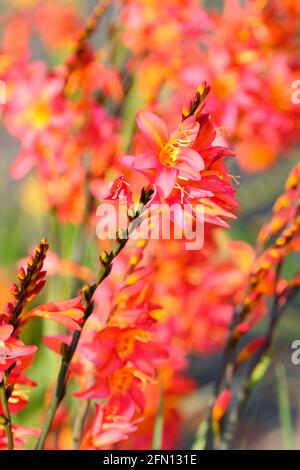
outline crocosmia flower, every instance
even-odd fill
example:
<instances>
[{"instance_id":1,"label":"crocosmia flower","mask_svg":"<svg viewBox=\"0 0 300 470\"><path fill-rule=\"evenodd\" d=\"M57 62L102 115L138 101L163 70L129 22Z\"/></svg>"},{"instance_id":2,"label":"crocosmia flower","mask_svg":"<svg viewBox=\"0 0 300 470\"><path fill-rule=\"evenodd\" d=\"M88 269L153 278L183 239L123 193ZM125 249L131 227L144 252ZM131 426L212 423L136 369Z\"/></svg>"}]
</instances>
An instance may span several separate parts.
<instances>
[{"instance_id":1,"label":"crocosmia flower","mask_svg":"<svg viewBox=\"0 0 300 470\"><path fill-rule=\"evenodd\" d=\"M3 380L3 374L11 365L15 363L18 358L25 356L34 354L38 348L35 346L27 346L20 340L12 336L14 329L12 325L4 325L0 327L0 381Z\"/></svg>"},{"instance_id":2,"label":"crocosmia flower","mask_svg":"<svg viewBox=\"0 0 300 470\"><path fill-rule=\"evenodd\" d=\"M175 186L177 177L179 178L197 181L201 179L200 172L205 166L202 158L197 151L192 149L194 143L197 137L199 129L199 124L194 117L189 118L179 125L175 131L170 133L167 126L163 120L151 112L145 111L141 111L137 113L137 124L144 136L149 147L146 151L136 157L128 155L121 158L121 162L126 166L135 170L145 173L149 170L155 171L154 181L160 195L165 198L169 196Z\"/></svg>"}]
</instances>

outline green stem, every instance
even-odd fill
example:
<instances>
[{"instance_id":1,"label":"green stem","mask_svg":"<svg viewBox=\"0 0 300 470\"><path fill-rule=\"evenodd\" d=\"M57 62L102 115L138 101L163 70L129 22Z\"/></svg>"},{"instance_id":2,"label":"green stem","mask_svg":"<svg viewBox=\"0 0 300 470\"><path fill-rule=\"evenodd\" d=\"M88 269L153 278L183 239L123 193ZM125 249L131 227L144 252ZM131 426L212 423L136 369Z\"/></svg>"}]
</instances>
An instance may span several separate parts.
<instances>
[{"instance_id":1,"label":"green stem","mask_svg":"<svg viewBox=\"0 0 300 470\"><path fill-rule=\"evenodd\" d=\"M13 450L14 448L11 417L9 409L8 402L5 385L6 383L5 379L2 380L0 384L1 400L1 402L3 410L5 416L4 417L5 422L3 424L5 428L6 433L8 442L8 450Z\"/></svg>"},{"instance_id":2,"label":"green stem","mask_svg":"<svg viewBox=\"0 0 300 470\"><path fill-rule=\"evenodd\" d=\"M279 413L281 428L282 435L284 446L286 450L291 450L293 447L293 428L290 408L290 404L287 384L286 373L283 364L278 364L275 370L277 386L278 402Z\"/></svg>"},{"instance_id":3,"label":"green stem","mask_svg":"<svg viewBox=\"0 0 300 470\"><path fill-rule=\"evenodd\" d=\"M64 397L69 367L77 347L82 331L87 320L93 311L94 305L92 298L97 288L111 272L113 261L126 245L130 236L141 223L141 215L145 210L148 203L151 199L153 194L153 190L143 189L141 195L139 204L133 215L129 224L125 238L118 238L114 249L109 253L103 253L100 257L101 267L96 284L85 286L82 290L82 296L85 307L85 311L83 319L83 323L80 330L74 332L70 347L63 343L62 352L62 360L54 394L53 394L41 432L35 448L35 450L39 450L43 449L50 428L59 405Z\"/></svg>"},{"instance_id":4,"label":"green stem","mask_svg":"<svg viewBox=\"0 0 300 470\"><path fill-rule=\"evenodd\" d=\"M86 418L88 414L91 403L91 400L83 400L80 404L78 412L75 421L74 425L73 438L73 450L77 450L80 448L83 430Z\"/></svg>"},{"instance_id":5,"label":"green stem","mask_svg":"<svg viewBox=\"0 0 300 470\"><path fill-rule=\"evenodd\" d=\"M53 393L52 397L43 426L42 430L36 445L35 450L42 450L47 436L59 405L63 398L65 393L65 390L67 375L70 363L72 359L78 344L81 335L81 331L76 331L73 336L72 341L70 346L63 354L61 365L54 394Z\"/></svg>"},{"instance_id":6,"label":"green stem","mask_svg":"<svg viewBox=\"0 0 300 470\"><path fill-rule=\"evenodd\" d=\"M156 417L154 426L153 435L152 449L155 450L161 450L162 446L163 437L164 417L164 407L163 390L161 386L159 403Z\"/></svg>"}]
</instances>

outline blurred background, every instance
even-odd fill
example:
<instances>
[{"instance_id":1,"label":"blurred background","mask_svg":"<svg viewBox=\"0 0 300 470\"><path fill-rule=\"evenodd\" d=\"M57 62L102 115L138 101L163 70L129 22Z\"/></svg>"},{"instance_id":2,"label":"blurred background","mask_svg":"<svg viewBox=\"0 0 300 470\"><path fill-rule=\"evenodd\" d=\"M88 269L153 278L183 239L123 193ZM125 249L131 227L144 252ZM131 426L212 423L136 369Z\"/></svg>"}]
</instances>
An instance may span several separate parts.
<instances>
[{"instance_id":1,"label":"blurred background","mask_svg":"<svg viewBox=\"0 0 300 470\"><path fill-rule=\"evenodd\" d=\"M44 196L34 173L30 173L22 180L14 181L10 176L10 168L19 150L20 144L2 125L0 131L1 146L0 173L0 300L6 301L9 296L9 287L15 276L17 263L40 238L46 235L52 244L61 244L61 252L64 257L75 260L77 255L73 251L74 241L78 235L78 226L68 222L62 223L60 229L62 234L58 240L56 221L45 211ZM291 344L296 339L300 339L299 300L289 307L281 322L273 349L273 360L266 375L256 390L248 404L235 447L254 449L289 448L300 449L300 366L293 365L291 361ZM254 245L257 233L267 219L274 201L280 194L290 170L299 157L300 149L296 144L292 153L288 148L285 156L283 151L273 163L264 169L254 172L247 171L234 161L229 162L229 173L238 176L237 199L239 203L238 218L230 224L229 237L234 240L242 240ZM42 407L48 379L57 366L57 356L43 347L36 363L29 375L42 385L33 390L29 406L16 416L17 421L36 426ZM190 357L190 371L199 384L203 406L210 394L220 364L221 354ZM62 63L67 54L68 47L48 48L41 39L39 30L35 28L30 35L31 60L42 60L53 66ZM1 32L2 38L7 23L14 15L26 17L34 14L38 4L46 3L33 0L12 0L8 2L1 0L0 4ZM90 0L60 2L56 0L50 3L76 8L81 22L87 17L97 2ZM62 279L52 279L50 288L52 298L61 298L63 292L68 292L70 280L67 275ZM188 401L185 405L187 415L190 419L182 446L189 447L198 419L193 416L193 408ZM51 324L46 332L40 320L34 320L35 327L26 332L26 340L36 343L40 343L42 334L51 333ZM203 3L208 10L219 10L223 8L223 2L219 0L208 0ZM291 274L299 268L300 256L295 256L288 261L287 269ZM98 45L102 40L100 31L93 36L92 43ZM93 268L93 255L86 258L86 266ZM18 41L18 31L16 28L11 34L12 41ZM90 246L91 254L97 253L96 243L92 241ZM254 336L265 327L264 323L258 327L258 331L253 331ZM139 105L134 103L130 106L134 109Z\"/></svg>"}]
</instances>

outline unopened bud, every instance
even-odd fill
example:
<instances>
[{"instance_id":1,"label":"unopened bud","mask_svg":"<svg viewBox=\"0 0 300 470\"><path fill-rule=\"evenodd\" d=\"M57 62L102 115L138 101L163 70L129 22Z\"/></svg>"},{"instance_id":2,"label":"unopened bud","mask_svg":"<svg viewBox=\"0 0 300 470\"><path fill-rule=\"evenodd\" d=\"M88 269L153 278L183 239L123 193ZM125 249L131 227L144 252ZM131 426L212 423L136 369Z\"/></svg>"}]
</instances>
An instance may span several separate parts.
<instances>
[{"instance_id":1,"label":"unopened bud","mask_svg":"<svg viewBox=\"0 0 300 470\"><path fill-rule=\"evenodd\" d=\"M18 286L14 283L11 286L11 291L15 296L19 294L20 292L20 290Z\"/></svg>"},{"instance_id":2,"label":"unopened bud","mask_svg":"<svg viewBox=\"0 0 300 470\"><path fill-rule=\"evenodd\" d=\"M100 253L99 260L104 266L108 266L110 263L110 257L106 251L104 251Z\"/></svg>"},{"instance_id":3,"label":"unopened bud","mask_svg":"<svg viewBox=\"0 0 300 470\"><path fill-rule=\"evenodd\" d=\"M18 271L17 276L21 281L25 279L26 275L26 273L23 267L20 267Z\"/></svg>"}]
</instances>

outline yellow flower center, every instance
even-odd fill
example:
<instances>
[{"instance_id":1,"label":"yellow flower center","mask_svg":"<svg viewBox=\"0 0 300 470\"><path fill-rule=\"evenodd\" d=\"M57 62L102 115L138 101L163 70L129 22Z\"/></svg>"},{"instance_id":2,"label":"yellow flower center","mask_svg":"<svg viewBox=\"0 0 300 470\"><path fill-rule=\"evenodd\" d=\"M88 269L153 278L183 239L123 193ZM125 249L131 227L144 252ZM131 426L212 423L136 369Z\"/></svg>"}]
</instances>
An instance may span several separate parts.
<instances>
[{"instance_id":1,"label":"yellow flower center","mask_svg":"<svg viewBox=\"0 0 300 470\"><path fill-rule=\"evenodd\" d=\"M174 166L176 162L179 151L179 148L173 148L167 144L160 150L159 155L159 159L160 163L169 168L174 167Z\"/></svg>"},{"instance_id":2,"label":"yellow flower center","mask_svg":"<svg viewBox=\"0 0 300 470\"><path fill-rule=\"evenodd\" d=\"M51 114L49 106L46 102L40 101L34 105L31 109L27 111L27 118L30 123L34 128L38 129L42 129L46 127L49 123L50 122Z\"/></svg>"},{"instance_id":3,"label":"yellow flower center","mask_svg":"<svg viewBox=\"0 0 300 470\"><path fill-rule=\"evenodd\" d=\"M153 335L147 331L138 329L133 329L135 330L128 331L121 334L117 341L117 345L116 346L117 352L122 359L126 359L134 352L135 346L136 341L146 343L150 341Z\"/></svg>"},{"instance_id":4,"label":"yellow flower center","mask_svg":"<svg viewBox=\"0 0 300 470\"><path fill-rule=\"evenodd\" d=\"M174 135L161 149L158 155L160 163L169 168L171 168L175 166L179 152L180 152L181 148L191 146L192 140L190 134L194 131L191 129L187 129L183 131L179 128L179 129Z\"/></svg>"}]
</instances>

